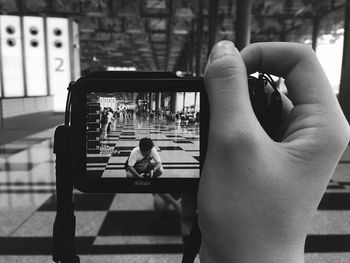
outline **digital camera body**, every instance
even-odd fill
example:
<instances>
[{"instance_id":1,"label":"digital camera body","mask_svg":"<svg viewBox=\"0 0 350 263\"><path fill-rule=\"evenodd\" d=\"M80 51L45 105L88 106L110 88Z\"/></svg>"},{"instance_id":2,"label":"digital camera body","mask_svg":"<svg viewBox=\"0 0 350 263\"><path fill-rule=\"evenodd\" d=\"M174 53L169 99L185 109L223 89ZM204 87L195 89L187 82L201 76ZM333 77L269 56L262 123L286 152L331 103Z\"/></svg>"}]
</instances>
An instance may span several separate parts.
<instances>
[{"instance_id":1,"label":"digital camera body","mask_svg":"<svg viewBox=\"0 0 350 263\"><path fill-rule=\"evenodd\" d=\"M78 80L71 88L71 168L76 188L84 192L168 192L193 193L197 187L201 168L205 158L207 135L209 123L209 109L202 79L194 78L183 79L167 72L98 72ZM164 171L162 176L155 178L141 178L127 177L126 162L131 152L142 138L151 138L161 158ZM179 98L185 100L184 94L196 100L196 109L188 107L187 111L193 111L200 112L201 119L200 123L192 123L187 130L196 130L192 133L187 134L193 139L186 139L180 131L186 130L182 123L176 123L175 117L177 104L184 104ZM106 124L102 122L102 111L106 108L113 108L112 127L108 135L102 138ZM188 158L182 158L177 150L177 156L173 156L173 151L180 148L179 144L187 146L183 153ZM155 99L157 99L157 109L155 109Z\"/></svg>"},{"instance_id":2,"label":"digital camera body","mask_svg":"<svg viewBox=\"0 0 350 263\"><path fill-rule=\"evenodd\" d=\"M190 77L182 78L168 72L95 72L78 80L70 86L70 104L68 103L66 115L70 120L70 165L69 169L73 179L74 186L82 192L119 193L196 193L198 186L207 148L210 113L208 99L205 91L203 79ZM252 105L258 119L267 132L273 134L280 118L281 106L281 99L277 96L271 96L271 103L267 104L266 79L248 77L249 91ZM137 178L128 176L128 162L131 152L135 152L141 138L150 138L162 161L163 172L161 176ZM106 124L106 113L109 119Z\"/></svg>"}]
</instances>

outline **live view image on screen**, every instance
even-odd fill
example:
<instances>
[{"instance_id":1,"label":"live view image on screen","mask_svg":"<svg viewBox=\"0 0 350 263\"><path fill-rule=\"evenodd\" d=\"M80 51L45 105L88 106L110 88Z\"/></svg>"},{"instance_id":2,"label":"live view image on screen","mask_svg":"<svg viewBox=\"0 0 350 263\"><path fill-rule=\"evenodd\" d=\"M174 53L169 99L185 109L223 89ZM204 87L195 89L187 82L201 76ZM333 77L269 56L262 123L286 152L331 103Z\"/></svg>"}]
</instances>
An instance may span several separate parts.
<instances>
[{"instance_id":1,"label":"live view image on screen","mask_svg":"<svg viewBox=\"0 0 350 263\"><path fill-rule=\"evenodd\" d=\"M117 92L115 93L89 93L87 99L87 110L88 114L87 125L86 151L87 155L87 175L91 177L118 178L199 178L200 168L199 160L200 140L200 92Z\"/></svg>"}]
</instances>

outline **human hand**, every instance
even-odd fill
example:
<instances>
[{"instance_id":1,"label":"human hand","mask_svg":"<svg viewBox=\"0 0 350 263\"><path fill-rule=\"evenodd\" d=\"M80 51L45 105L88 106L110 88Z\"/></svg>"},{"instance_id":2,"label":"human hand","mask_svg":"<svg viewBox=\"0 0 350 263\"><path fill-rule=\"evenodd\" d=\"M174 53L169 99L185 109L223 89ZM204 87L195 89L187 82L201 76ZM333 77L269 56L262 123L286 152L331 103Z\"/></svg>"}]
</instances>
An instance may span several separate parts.
<instances>
[{"instance_id":1,"label":"human hand","mask_svg":"<svg viewBox=\"0 0 350 263\"><path fill-rule=\"evenodd\" d=\"M210 56L205 75L205 83L210 105L210 122L208 148L200 182L198 197L199 224L202 232L202 241L200 253L201 262L260 262L304 262L304 245L308 227L339 160L349 141L350 129L327 79L312 49L305 45L293 43L259 43L248 46L241 53L228 41L222 41L215 45ZM266 133L260 125L253 112L249 98L247 79L247 70L249 75L257 71L284 77L290 98L283 97L284 134L281 142L275 142Z\"/></svg>"}]
</instances>

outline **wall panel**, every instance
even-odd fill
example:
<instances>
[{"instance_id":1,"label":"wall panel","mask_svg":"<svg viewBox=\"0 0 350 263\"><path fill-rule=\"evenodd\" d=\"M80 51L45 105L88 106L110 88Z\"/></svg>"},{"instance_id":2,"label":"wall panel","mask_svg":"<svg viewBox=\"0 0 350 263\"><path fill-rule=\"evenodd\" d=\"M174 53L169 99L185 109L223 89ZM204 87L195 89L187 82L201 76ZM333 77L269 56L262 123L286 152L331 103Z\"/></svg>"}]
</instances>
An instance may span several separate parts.
<instances>
[{"instance_id":1,"label":"wall panel","mask_svg":"<svg viewBox=\"0 0 350 263\"><path fill-rule=\"evenodd\" d=\"M22 49L22 39L20 21L20 17L14 16L0 15L0 23L1 59L2 81L4 94L1 94L5 97L19 97L25 95L24 88L23 66Z\"/></svg>"},{"instance_id":2,"label":"wall panel","mask_svg":"<svg viewBox=\"0 0 350 263\"><path fill-rule=\"evenodd\" d=\"M47 32L48 58L49 80L50 88L50 92L54 97L54 111L65 111L65 104L67 93L67 88L71 79L70 52L69 36L68 19L64 18L55 18L51 17L47 19Z\"/></svg>"},{"instance_id":3,"label":"wall panel","mask_svg":"<svg viewBox=\"0 0 350 263\"><path fill-rule=\"evenodd\" d=\"M25 58L25 70L26 78L27 96L42 96L47 95L47 73L45 48L44 33L44 26L42 17L35 17L27 16L23 18L23 27Z\"/></svg>"}]
</instances>

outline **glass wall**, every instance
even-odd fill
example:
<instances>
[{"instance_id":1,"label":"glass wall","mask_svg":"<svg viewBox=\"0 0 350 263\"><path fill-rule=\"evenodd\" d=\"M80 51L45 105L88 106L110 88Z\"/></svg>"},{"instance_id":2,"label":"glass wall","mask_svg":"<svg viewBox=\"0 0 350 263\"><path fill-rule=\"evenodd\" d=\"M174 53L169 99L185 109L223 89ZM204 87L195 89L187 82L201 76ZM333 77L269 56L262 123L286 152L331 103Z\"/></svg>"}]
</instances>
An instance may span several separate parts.
<instances>
[{"instance_id":1,"label":"glass wall","mask_svg":"<svg viewBox=\"0 0 350 263\"><path fill-rule=\"evenodd\" d=\"M343 6L334 10L330 10L327 14L321 16L318 25L318 33L316 49L316 54L328 78L335 93L339 92L340 79L341 73L343 49L344 33L344 19L345 11ZM309 18L304 20L286 35L286 41L303 43L312 46L313 19Z\"/></svg>"},{"instance_id":2,"label":"glass wall","mask_svg":"<svg viewBox=\"0 0 350 263\"><path fill-rule=\"evenodd\" d=\"M341 74L342 60L343 51L344 33L344 8L340 8L332 12L321 19L319 27L319 36L318 34L316 53L319 60L328 78L335 93L339 93L340 78Z\"/></svg>"}]
</instances>

